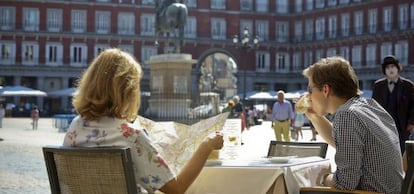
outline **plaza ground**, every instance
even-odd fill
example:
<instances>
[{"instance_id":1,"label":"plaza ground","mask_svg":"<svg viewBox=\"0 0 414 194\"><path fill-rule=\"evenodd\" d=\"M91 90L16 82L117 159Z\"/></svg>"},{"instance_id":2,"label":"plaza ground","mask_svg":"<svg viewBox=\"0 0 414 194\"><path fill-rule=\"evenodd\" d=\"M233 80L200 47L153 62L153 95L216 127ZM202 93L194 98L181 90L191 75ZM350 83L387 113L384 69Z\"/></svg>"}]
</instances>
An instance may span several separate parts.
<instances>
[{"instance_id":1,"label":"plaza ground","mask_svg":"<svg viewBox=\"0 0 414 194\"><path fill-rule=\"evenodd\" d=\"M0 143L0 194L44 194L51 193L42 151L42 147L46 145L61 145L65 134L61 132L55 127L54 119L50 118L40 118L38 128L38 130L32 130L30 118L3 118L3 128L0 128L0 138L4 139ZM268 147L270 141L275 139L273 131L270 126L270 122L265 121L262 125L253 126L242 134L244 144L241 148L239 158L248 158L263 157L267 155ZM306 127L303 131L304 138L298 141L309 141L311 138L311 130ZM333 152L331 148L328 148L328 158L332 158ZM318 135L318 141L322 141Z\"/></svg>"}]
</instances>

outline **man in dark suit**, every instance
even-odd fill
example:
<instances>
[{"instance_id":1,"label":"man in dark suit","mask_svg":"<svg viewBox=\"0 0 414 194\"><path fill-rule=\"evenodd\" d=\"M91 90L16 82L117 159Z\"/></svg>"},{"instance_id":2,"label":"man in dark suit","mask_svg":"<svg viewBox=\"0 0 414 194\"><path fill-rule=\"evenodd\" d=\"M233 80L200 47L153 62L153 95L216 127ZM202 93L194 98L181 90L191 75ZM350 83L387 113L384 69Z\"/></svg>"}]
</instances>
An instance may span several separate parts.
<instances>
[{"instance_id":1,"label":"man in dark suit","mask_svg":"<svg viewBox=\"0 0 414 194\"><path fill-rule=\"evenodd\" d=\"M401 152L403 153L405 150L405 141L408 139L410 132L414 132L414 86L413 82L399 75L402 69L401 65L395 56L390 55L383 58L382 68L382 72L386 77L380 79L376 81L374 85L372 97L387 110L388 113L393 117L399 133Z\"/></svg>"}]
</instances>

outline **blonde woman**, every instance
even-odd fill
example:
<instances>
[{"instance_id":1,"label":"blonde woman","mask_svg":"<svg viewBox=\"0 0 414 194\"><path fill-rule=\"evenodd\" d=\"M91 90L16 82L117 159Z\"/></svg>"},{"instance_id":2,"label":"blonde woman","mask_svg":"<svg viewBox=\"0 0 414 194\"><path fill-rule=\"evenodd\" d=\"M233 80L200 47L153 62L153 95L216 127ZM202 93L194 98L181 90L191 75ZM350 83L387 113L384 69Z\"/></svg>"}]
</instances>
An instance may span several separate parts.
<instances>
[{"instance_id":1,"label":"blonde woman","mask_svg":"<svg viewBox=\"0 0 414 194\"><path fill-rule=\"evenodd\" d=\"M142 71L140 66L132 56L118 49L107 49L97 56L82 76L78 84L78 89L79 93L73 98L73 106L79 114L72 122L66 135L64 141L64 145L81 147L104 146L127 146L131 148L135 167L135 173L137 184L145 189L149 193L153 193L157 190L167 193L184 193L198 175L203 167L209 155L213 150L222 148L223 144L223 135L219 134L202 142L192 157L177 176L172 171L167 163L154 147L145 129L141 127L134 127L130 124L137 117L140 101L140 80L142 76Z\"/></svg>"}]
</instances>

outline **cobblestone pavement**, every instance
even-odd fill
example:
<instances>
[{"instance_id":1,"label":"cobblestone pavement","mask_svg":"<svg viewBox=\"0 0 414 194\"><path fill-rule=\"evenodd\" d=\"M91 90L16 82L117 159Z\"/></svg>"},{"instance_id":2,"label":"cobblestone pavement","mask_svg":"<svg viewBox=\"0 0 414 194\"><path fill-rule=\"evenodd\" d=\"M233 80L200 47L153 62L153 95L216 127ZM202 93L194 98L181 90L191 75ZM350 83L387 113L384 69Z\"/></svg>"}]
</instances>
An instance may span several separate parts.
<instances>
[{"instance_id":1,"label":"cobblestone pavement","mask_svg":"<svg viewBox=\"0 0 414 194\"><path fill-rule=\"evenodd\" d=\"M50 118L40 118L39 123L38 130L31 130L31 118L3 118L3 128L0 128L0 138L5 139L0 142L0 194L50 194L50 188L42 151L42 146L49 145L61 145L64 137L64 133L58 131L54 126L54 120ZM273 131L270 127L270 122L263 122L263 124L254 126L244 132L242 136L244 144L241 148L239 158L253 158L266 156L268 151L269 141L275 139ZM311 138L311 130L303 130L304 138L298 141L309 141ZM333 156L332 150L328 149L328 157Z\"/></svg>"},{"instance_id":2,"label":"cobblestone pavement","mask_svg":"<svg viewBox=\"0 0 414 194\"><path fill-rule=\"evenodd\" d=\"M0 138L5 139L0 142L0 194L46 194L50 193L50 188L48 180L47 173L43 157L42 146L47 145L58 145L62 143L64 135L64 133L59 133L57 129L53 127L53 119L47 118L40 118L38 128L37 130L31 130L31 118L3 118L3 128L0 128Z\"/></svg>"}]
</instances>

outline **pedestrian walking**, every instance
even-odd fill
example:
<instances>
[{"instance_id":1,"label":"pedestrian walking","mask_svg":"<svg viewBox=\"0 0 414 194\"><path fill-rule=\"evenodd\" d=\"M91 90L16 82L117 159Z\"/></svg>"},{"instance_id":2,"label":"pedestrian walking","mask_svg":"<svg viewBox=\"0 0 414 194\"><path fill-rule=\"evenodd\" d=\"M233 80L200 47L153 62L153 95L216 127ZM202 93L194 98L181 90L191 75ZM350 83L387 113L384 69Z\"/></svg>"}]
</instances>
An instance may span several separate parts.
<instances>
[{"instance_id":1,"label":"pedestrian walking","mask_svg":"<svg viewBox=\"0 0 414 194\"><path fill-rule=\"evenodd\" d=\"M38 127L39 114L39 110L38 110L37 106L34 106L32 110L31 111L32 127L33 130L36 130Z\"/></svg>"},{"instance_id":2,"label":"pedestrian walking","mask_svg":"<svg viewBox=\"0 0 414 194\"><path fill-rule=\"evenodd\" d=\"M316 137L318 133L317 132L315 128L312 123L312 122L309 121L310 128L312 133L312 139L311 137L310 141L316 141L317 140Z\"/></svg>"},{"instance_id":3,"label":"pedestrian walking","mask_svg":"<svg viewBox=\"0 0 414 194\"><path fill-rule=\"evenodd\" d=\"M302 128L304 124L304 114L299 112L296 112L296 114L293 124L293 126L295 130L296 136L295 140L297 141L299 140L299 136L302 140L303 138Z\"/></svg>"},{"instance_id":4,"label":"pedestrian walking","mask_svg":"<svg viewBox=\"0 0 414 194\"><path fill-rule=\"evenodd\" d=\"M277 92L277 96L278 100L273 104L271 119L272 117L272 126L274 130L277 142L278 141L282 141L282 135L284 141L290 141L290 137L289 133L290 131L291 121L294 117L293 109L291 103L287 100L285 100L284 96L285 92L281 90Z\"/></svg>"},{"instance_id":5,"label":"pedestrian walking","mask_svg":"<svg viewBox=\"0 0 414 194\"><path fill-rule=\"evenodd\" d=\"M2 123L3 119L5 116L5 110L2 103L1 105L0 103L0 128L2 128Z\"/></svg>"},{"instance_id":6,"label":"pedestrian walking","mask_svg":"<svg viewBox=\"0 0 414 194\"><path fill-rule=\"evenodd\" d=\"M232 112L233 110L234 105L235 105L233 100L229 100L226 107L224 107L222 111L223 113L226 112ZM231 116L230 114L229 117Z\"/></svg>"},{"instance_id":7,"label":"pedestrian walking","mask_svg":"<svg viewBox=\"0 0 414 194\"><path fill-rule=\"evenodd\" d=\"M233 97L234 106L231 113L233 118L240 118L241 122L241 133L243 133L246 127L246 115L244 110L244 106L242 102L240 100L239 95L238 97L237 95ZM242 139L241 141L241 145L245 144L244 143Z\"/></svg>"}]
</instances>

